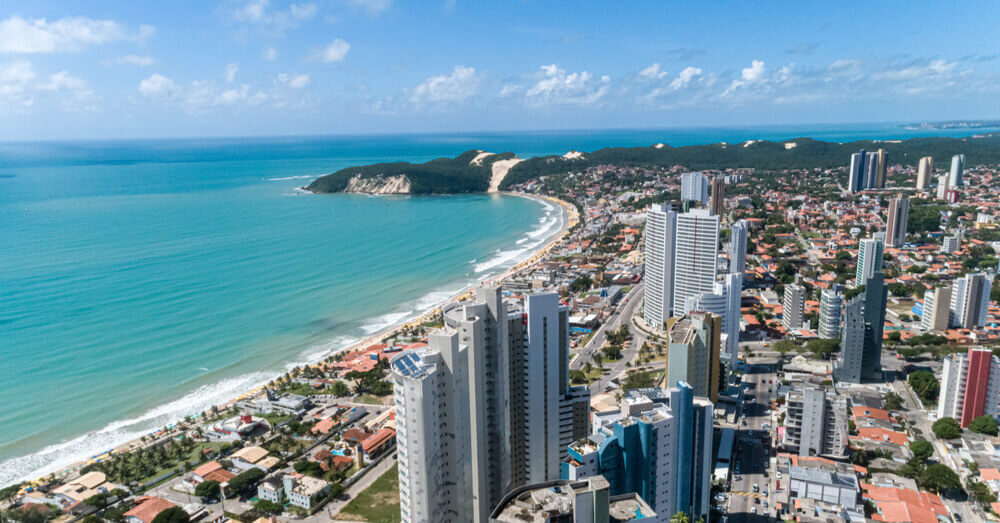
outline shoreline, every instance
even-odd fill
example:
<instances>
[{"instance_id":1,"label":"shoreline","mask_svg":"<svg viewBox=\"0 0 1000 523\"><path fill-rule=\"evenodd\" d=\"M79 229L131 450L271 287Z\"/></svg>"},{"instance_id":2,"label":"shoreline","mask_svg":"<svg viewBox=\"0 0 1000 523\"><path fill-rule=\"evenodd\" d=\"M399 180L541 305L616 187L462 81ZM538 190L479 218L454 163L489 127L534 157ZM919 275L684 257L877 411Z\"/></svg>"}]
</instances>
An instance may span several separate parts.
<instances>
[{"instance_id":1,"label":"shoreline","mask_svg":"<svg viewBox=\"0 0 1000 523\"><path fill-rule=\"evenodd\" d=\"M498 283L539 261L560 241L567 235L569 230L579 222L579 215L575 206L567 202L551 197L533 194L503 191L499 193L519 197L557 206L562 214L560 229L553 233L532 252L526 253L527 257L499 274L474 280L464 285L460 290L422 311L414 311L415 316L387 326L344 347L324 352L320 355L314 355L304 362L288 361L285 370L278 375L254 386L249 390L216 405L221 411L238 402L262 393L264 389L282 376L290 374L289 366L306 368L324 365L325 359L335 354L348 354L364 349L404 330L422 324L435 316L445 305L471 296L478 287ZM178 428L189 429L200 425L201 411L186 414L158 429L103 450L89 458L76 461L48 472L34 472L27 478L16 480L11 484L23 483L26 487L43 483L45 478L52 477L59 479L71 478L75 472L88 465L118 453L134 451L139 448L155 445L159 441L176 436ZM86 437L95 433L91 432L81 436ZM51 445L60 445L67 442L58 442Z\"/></svg>"}]
</instances>

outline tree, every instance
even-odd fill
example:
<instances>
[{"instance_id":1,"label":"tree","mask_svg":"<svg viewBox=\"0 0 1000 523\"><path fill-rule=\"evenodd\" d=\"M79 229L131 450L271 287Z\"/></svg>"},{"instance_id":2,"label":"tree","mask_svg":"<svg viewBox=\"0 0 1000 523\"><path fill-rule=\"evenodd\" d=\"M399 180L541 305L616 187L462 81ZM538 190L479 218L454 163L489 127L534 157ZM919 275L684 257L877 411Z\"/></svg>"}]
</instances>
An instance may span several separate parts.
<instances>
[{"instance_id":1,"label":"tree","mask_svg":"<svg viewBox=\"0 0 1000 523\"><path fill-rule=\"evenodd\" d=\"M917 395L925 405L930 405L935 404L938 396L940 385L938 381L930 371L921 370L910 373L908 377L908 383Z\"/></svg>"},{"instance_id":2,"label":"tree","mask_svg":"<svg viewBox=\"0 0 1000 523\"><path fill-rule=\"evenodd\" d=\"M996 420L990 415L985 415L974 418L967 428L972 431L978 433L996 436L998 432L998 426Z\"/></svg>"},{"instance_id":3,"label":"tree","mask_svg":"<svg viewBox=\"0 0 1000 523\"><path fill-rule=\"evenodd\" d=\"M943 417L935 421L932 426L932 430L937 437L944 439L954 439L959 437L962 433L962 429L958 422L954 418L948 417Z\"/></svg>"},{"instance_id":4,"label":"tree","mask_svg":"<svg viewBox=\"0 0 1000 523\"><path fill-rule=\"evenodd\" d=\"M330 390L332 395L340 397L349 395L351 391L348 385L342 381L338 380L331 385Z\"/></svg>"},{"instance_id":5,"label":"tree","mask_svg":"<svg viewBox=\"0 0 1000 523\"><path fill-rule=\"evenodd\" d=\"M637 388L645 388L652 387L654 384L653 373L649 372L643 372L631 371L627 376L622 383L622 390L626 391Z\"/></svg>"},{"instance_id":6,"label":"tree","mask_svg":"<svg viewBox=\"0 0 1000 523\"><path fill-rule=\"evenodd\" d=\"M159 513L152 521L152 523L189 523L189 515L184 510L177 506L173 506Z\"/></svg>"},{"instance_id":7,"label":"tree","mask_svg":"<svg viewBox=\"0 0 1000 523\"><path fill-rule=\"evenodd\" d=\"M253 495L252 487L265 476L265 472L258 468L252 468L236 476L229 481L229 487L234 494L245 497L249 497Z\"/></svg>"},{"instance_id":8,"label":"tree","mask_svg":"<svg viewBox=\"0 0 1000 523\"><path fill-rule=\"evenodd\" d=\"M319 463L312 461L299 461L294 464L295 471L304 474L315 477L321 477L323 472Z\"/></svg>"},{"instance_id":9,"label":"tree","mask_svg":"<svg viewBox=\"0 0 1000 523\"><path fill-rule=\"evenodd\" d=\"M890 411L895 410L900 410L903 404L902 399L899 395L894 392L890 391L883 396L883 401L885 409Z\"/></svg>"},{"instance_id":10,"label":"tree","mask_svg":"<svg viewBox=\"0 0 1000 523\"><path fill-rule=\"evenodd\" d=\"M588 275L583 275L573 280L570 285L569 288L571 292L575 293L584 291L589 290L593 282L592 278Z\"/></svg>"},{"instance_id":11,"label":"tree","mask_svg":"<svg viewBox=\"0 0 1000 523\"><path fill-rule=\"evenodd\" d=\"M933 455L933 447L930 442L920 439L922 440L915 440L908 445L912 455L912 459L922 462L924 461Z\"/></svg>"},{"instance_id":12,"label":"tree","mask_svg":"<svg viewBox=\"0 0 1000 523\"><path fill-rule=\"evenodd\" d=\"M587 383L587 374L581 370L577 369L575 370L569 370L569 377L572 383Z\"/></svg>"},{"instance_id":13,"label":"tree","mask_svg":"<svg viewBox=\"0 0 1000 523\"><path fill-rule=\"evenodd\" d=\"M786 354L795 350L798 348L798 344L792 340L788 339L784 339L778 341L773 344L772 348L776 351L782 354Z\"/></svg>"},{"instance_id":14,"label":"tree","mask_svg":"<svg viewBox=\"0 0 1000 523\"><path fill-rule=\"evenodd\" d=\"M198 484L195 488L194 493L202 499L218 499L220 488L219 482L214 480L209 480Z\"/></svg>"},{"instance_id":15,"label":"tree","mask_svg":"<svg viewBox=\"0 0 1000 523\"><path fill-rule=\"evenodd\" d=\"M690 523L690 517L686 513L682 512L678 512L670 518L670 523Z\"/></svg>"},{"instance_id":16,"label":"tree","mask_svg":"<svg viewBox=\"0 0 1000 523\"><path fill-rule=\"evenodd\" d=\"M284 509L282 504L262 499L257 502L254 507L258 513L265 515L278 515L282 513Z\"/></svg>"},{"instance_id":17,"label":"tree","mask_svg":"<svg viewBox=\"0 0 1000 523\"><path fill-rule=\"evenodd\" d=\"M806 348L812 355L816 359L824 360L829 359L840 350L840 341L837 339L818 339L809 341L806 345Z\"/></svg>"},{"instance_id":18,"label":"tree","mask_svg":"<svg viewBox=\"0 0 1000 523\"><path fill-rule=\"evenodd\" d=\"M610 345L602 348L601 350L607 358L613 360L620 359L621 355L622 347L618 345Z\"/></svg>"},{"instance_id":19,"label":"tree","mask_svg":"<svg viewBox=\"0 0 1000 523\"><path fill-rule=\"evenodd\" d=\"M944 464L936 463L927 467L917 480L921 487L937 493L960 490L961 486L960 480L957 474L951 469Z\"/></svg>"}]
</instances>

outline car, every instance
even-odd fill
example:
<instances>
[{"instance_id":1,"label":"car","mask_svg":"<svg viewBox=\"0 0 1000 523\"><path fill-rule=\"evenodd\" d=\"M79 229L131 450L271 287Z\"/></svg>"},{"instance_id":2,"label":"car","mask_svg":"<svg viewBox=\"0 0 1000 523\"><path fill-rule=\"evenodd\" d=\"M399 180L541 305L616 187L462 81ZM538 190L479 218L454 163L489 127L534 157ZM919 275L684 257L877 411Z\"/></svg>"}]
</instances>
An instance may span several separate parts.
<instances>
[{"instance_id":1,"label":"car","mask_svg":"<svg viewBox=\"0 0 1000 523\"><path fill-rule=\"evenodd\" d=\"M756 514L756 507L752 506L751 507L751 514Z\"/></svg>"},{"instance_id":2,"label":"car","mask_svg":"<svg viewBox=\"0 0 1000 523\"><path fill-rule=\"evenodd\" d=\"M758 498L754 498L754 503L756 504L760 504L760 501L762 501Z\"/></svg>"},{"instance_id":3,"label":"car","mask_svg":"<svg viewBox=\"0 0 1000 523\"><path fill-rule=\"evenodd\" d=\"M782 474L781 471L778 471L777 474L777 479L781 479L782 478Z\"/></svg>"},{"instance_id":4,"label":"car","mask_svg":"<svg viewBox=\"0 0 1000 523\"><path fill-rule=\"evenodd\" d=\"M764 500L763 502L763 506L764 508L768 508L768 504L767 500Z\"/></svg>"},{"instance_id":5,"label":"car","mask_svg":"<svg viewBox=\"0 0 1000 523\"><path fill-rule=\"evenodd\" d=\"M753 486L753 491L755 492L759 492L759 485L756 483L754 483Z\"/></svg>"},{"instance_id":6,"label":"car","mask_svg":"<svg viewBox=\"0 0 1000 523\"><path fill-rule=\"evenodd\" d=\"M765 496L769 495L768 494L768 490L765 488L762 493Z\"/></svg>"}]
</instances>

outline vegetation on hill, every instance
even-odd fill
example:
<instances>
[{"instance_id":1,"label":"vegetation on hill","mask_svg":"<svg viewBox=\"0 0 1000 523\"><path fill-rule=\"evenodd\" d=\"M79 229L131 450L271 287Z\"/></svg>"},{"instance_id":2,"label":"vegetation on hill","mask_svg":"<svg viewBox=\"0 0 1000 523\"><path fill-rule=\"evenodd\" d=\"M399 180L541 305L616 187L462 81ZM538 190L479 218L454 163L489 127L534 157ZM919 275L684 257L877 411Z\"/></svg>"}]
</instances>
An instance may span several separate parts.
<instances>
[{"instance_id":1,"label":"vegetation on hill","mask_svg":"<svg viewBox=\"0 0 1000 523\"><path fill-rule=\"evenodd\" d=\"M482 151L470 150L454 158L439 158L420 164L405 162L383 163L364 166L349 167L313 181L306 189L318 193L332 193L345 191L351 178L359 176L363 179L384 178L405 175L410 181L412 194L434 194L484 192L488 189L492 174L492 164L497 161L515 158L514 154L509 152L487 156L475 165L471 162Z\"/></svg>"}]
</instances>

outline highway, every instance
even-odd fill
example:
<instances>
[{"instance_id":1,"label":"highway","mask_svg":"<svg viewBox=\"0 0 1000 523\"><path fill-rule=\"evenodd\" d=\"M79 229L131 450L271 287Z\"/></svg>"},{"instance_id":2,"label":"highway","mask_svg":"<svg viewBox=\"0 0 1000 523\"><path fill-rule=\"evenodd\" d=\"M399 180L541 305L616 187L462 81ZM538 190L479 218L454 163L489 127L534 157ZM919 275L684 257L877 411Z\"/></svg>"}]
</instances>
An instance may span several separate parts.
<instances>
[{"instance_id":1,"label":"highway","mask_svg":"<svg viewBox=\"0 0 1000 523\"><path fill-rule=\"evenodd\" d=\"M730 491L727 511L730 522L747 522L766 521L768 513L773 513L774 501L765 497L763 492L769 488L767 470L769 459L765 454L765 447L770 450L770 435L761 432L763 423L771 423L770 396L769 388L773 388L775 379L773 367L770 363L750 363L744 378L744 416L737 436L734 454L736 458L732 464L732 487ZM758 484L759 492L754 492L753 484ZM768 509L764 509L764 500L767 499Z\"/></svg>"}]
</instances>

